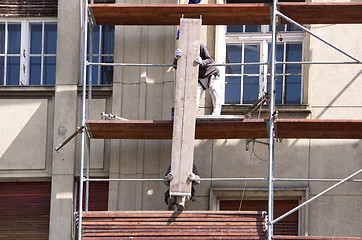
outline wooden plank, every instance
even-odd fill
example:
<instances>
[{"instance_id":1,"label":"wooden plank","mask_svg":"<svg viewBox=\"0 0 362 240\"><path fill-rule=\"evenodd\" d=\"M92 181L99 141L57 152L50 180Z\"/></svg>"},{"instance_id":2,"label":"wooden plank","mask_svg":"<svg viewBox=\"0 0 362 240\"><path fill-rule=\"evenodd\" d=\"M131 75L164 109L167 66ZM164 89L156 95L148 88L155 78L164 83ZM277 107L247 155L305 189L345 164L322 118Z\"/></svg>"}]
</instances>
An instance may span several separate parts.
<instances>
[{"instance_id":1,"label":"wooden plank","mask_svg":"<svg viewBox=\"0 0 362 240\"><path fill-rule=\"evenodd\" d=\"M289 17L295 21L301 24L355 24L362 23L362 2L299 2L284 2L278 4L280 12ZM287 23L283 21L282 23Z\"/></svg>"},{"instance_id":2,"label":"wooden plank","mask_svg":"<svg viewBox=\"0 0 362 240\"><path fill-rule=\"evenodd\" d=\"M263 212L259 211L185 211L181 212L165 211L99 211L93 212L83 212L83 216L82 233L83 239L101 238L114 239L118 238L147 239L211 239L219 238L226 239L240 239L241 236L244 239L265 239L266 234L265 225L265 216Z\"/></svg>"},{"instance_id":3,"label":"wooden plank","mask_svg":"<svg viewBox=\"0 0 362 240\"><path fill-rule=\"evenodd\" d=\"M199 18L201 14L204 25L266 25L270 24L270 8L272 4L257 3L253 4L184 4L180 5L176 4L141 4L137 5L123 4L91 4L90 8L98 25L178 25L180 17L191 18ZM278 6L282 13L302 24L333 24L362 23L362 2L320 2L316 3L304 2L289 2L287 3L279 3Z\"/></svg>"},{"instance_id":4,"label":"wooden plank","mask_svg":"<svg viewBox=\"0 0 362 240\"><path fill-rule=\"evenodd\" d=\"M173 120L133 120L129 121L109 120L87 120L86 123L87 130L90 134L92 138L101 139L171 139L173 130ZM210 120L196 119L195 139L233 139L256 138L267 138L267 132L265 120L244 120L240 119L230 120Z\"/></svg>"},{"instance_id":5,"label":"wooden plank","mask_svg":"<svg viewBox=\"0 0 362 240\"><path fill-rule=\"evenodd\" d=\"M174 176L170 184L170 196L176 195L181 196L191 196L191 183L187 177L192 173L193 165L194 146L196 117L196 102L199 66L194 61L199 54L200 48L201 19L188 19L182 18L180 21L179 47L183 52L182 57L178 60L178 64L176 72L175 89L175 96L174 115L171 160L171 172Z\"/></svg>"},{"instance_id":6,"label":"wooden plank","mask_svg":"<svg viewBox=\"0 0 362 240\"><path fill-rule=\"evenodd\" d=\"M277 240L362 240L362 237L347 237L329 236L290 236L276 235L272 237L272 239Z\"/></svg>"},{"instance_id":7,"label":"wooden plank","mask_svg":"<svg viewBox=\"0 0 362 240\"><path fill-rule=\"evenodd\" d=\"M279 119L276 123L276 130L278 138L295 138L318 139L362 139L362 120L350 120L310 119Z\"/></svg>"},{"instance_id":8,"label":"wooden plank","mask_svg":"<svg viewBox=\"0 0 362 240\"><path fill-rule=\"evenodd\" d=\"M191 216L199 218L208 218L211 216L215 216L228 218L233 217L241 217L253 215L256 216L262 216L264 212L260 211L185 211L176 213L171 211L87 211L82 213L84 217L115 217L119 216L126 217L171 217L176 218L189 217Z\"/></svg>"},{"instance_id":9,"label":"wooden plank","mask_svg":"<svg viewBox=\"0 0 362 240\"><path fill-rule=\"evenodd\" d=\"M332 119L318 120L320 119L277 119L276 126L277 137L282 138L331 139L362 139L362 120ZM172 120L153 120L115 121L97 121L91 120L87 122L87 131L90 132L93 138L108 139L171 139L172 133ZM267 120L262 119L228 120L223 119L217 120L210 120L196 119L195 139L248 139L267 138Z\"/></svg>"}]
</instances>

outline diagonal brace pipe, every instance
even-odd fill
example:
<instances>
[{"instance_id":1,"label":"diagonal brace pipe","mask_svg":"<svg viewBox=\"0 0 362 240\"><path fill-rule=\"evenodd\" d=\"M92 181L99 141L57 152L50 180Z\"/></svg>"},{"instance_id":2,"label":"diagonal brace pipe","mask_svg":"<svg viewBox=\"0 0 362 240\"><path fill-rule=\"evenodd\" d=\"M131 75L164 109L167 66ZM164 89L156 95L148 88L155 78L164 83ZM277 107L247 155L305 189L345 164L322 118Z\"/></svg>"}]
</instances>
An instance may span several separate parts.
<instances>
[{"instance_id":1,"label":"diagonal brace pipe","mask_svg":"<svg viewBox=\"0 0 362 240\"><path fill-rule=\"evenodd\" d=\"M320 37L302 25L293 20L285 15L278 11L277 10L277 15L278 15L287 21L295 25L303 30L307 32L321 41L333 48L361 64L362 64L362 60L359 59L353 56L336 46L324 39Z\"/></svg>"},{"instance_id":2,"label":"diagonal brace pipe","mask_svg":"<svg viewBox=\"0 0 362 240\"><path fill-rule=\"evenodd\" d=\"M286 213L272 221L271 224L274 224L279 221L283 219L301 208L307 204L321 196L326 193L344 183L357 175L362 172L362 169L361 169L356 172L330 187L312 198L308 200L302 204L298 206Z\"/></svg>"}]
</instances>

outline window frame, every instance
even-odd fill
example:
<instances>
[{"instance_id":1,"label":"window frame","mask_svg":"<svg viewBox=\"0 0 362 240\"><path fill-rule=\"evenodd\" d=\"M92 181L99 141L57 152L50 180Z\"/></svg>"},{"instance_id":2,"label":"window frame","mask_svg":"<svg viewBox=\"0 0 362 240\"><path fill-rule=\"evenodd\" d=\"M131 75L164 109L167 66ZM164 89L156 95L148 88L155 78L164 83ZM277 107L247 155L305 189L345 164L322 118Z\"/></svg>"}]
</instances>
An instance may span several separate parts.
<instances>
[{"instance_id":1,"label":"window frame","mask_svg":"<svg viewBox=\"0 0 362 240\"><path fill-rule=\"evenodd\" d=\"M87 60L93 63L105 63L102 58L109 57L113 58L112 64L113 62L114 64L114 59L115 53L114 55L115 43L115 28L114 26L106 25L96 25L89 31L87 49ZM93 78L92 79L92 85L98 85L102 86L107 85L112 85L113 83L113 79L114 67L112 66L90 65L89 64L87 71L88 71L87 76L87 84L89 84L89 77ZM105 27L113 27L113 53L103 53L102 50L104 48L103 41L104 39L102 38L104 31ZM112 72L112 76L111 83L106 84L102 83L103 71L106 68L111 68L113 73ZM94 51L93 50L95 47L94 42L96 32L94 31L94 27L99 27L99 29L97 33L98 35L98 43L96 47L97 47L98 53L94 53ZM97 68L97 73L96 77L93 76L93 68ZM96 57L97 61L93 61ZM92 41L92 44L90 44L90 41ZM92 49L91 51L90 47L94 48Z\"/></svg>"},{"instance_id":2,"label":"window frame","mask_svg":"<svg viewBox=\"0 0 362 240\"><path fill-rule=\"evenodd\" d=\"M245 33L241 32L227 32L227 26L224 26L224 46L223 48L225 53L223 55L225 56L223 61L226 61L226 51L227 45L231 45L260 44L260 62L266 63L268 62L268 45L270 45L272 41L272 35L270 30L269 32L269 25L261 25L261 32L249 32ZM282 40L277 39L277 44L283 43L284 45L294 43L301 43L302 47L302 54L301 59L304 60L305 56L306 37L304 31L285 31L285 27L283 31L279 31L277 36L282 38ZM260 98L265 90L267 89L267 81L270 77L270 73L268 73L268 68L267 64L260 65L259 78L259 88L258 97ZM290 75L285 72L286 64L284 63L282 74L279 73L275 76L282 76L282 89L281 104L284 105L289 103L285 103L286 92L286 76ZM301 105L305 102L304 97L304 77L305 70L302 63L301 68L300 102L292 105ZM240 101L236 105L246 105L243 102L243 73L239 74L235 74L241 76L240 93ZM232 103L225 103L225 90L223 92L224 105L235 105ZM284 46L283 62L285 62L286 54L286 49ZM225 73L225 85L226 83L226 77L231 75ZM242 29L246 29L244 25Z\"/></svg>"},{"instance_id":3,"label":"window frame","mask_svg":"<svg viewBox=\"0 0 362 240\"><path fill-rule=\"evenodd\" d=\"M213 211L219 211L220 200L268 200L268 188L222 188L214 187L216 188L210 188L209 210ZM288 188L274 188L274 200L299 200L300 204L305 202L308 198L309 200L310 191L309 187L292 187ZM302 236L308 235L309 229L308 215L309 209L309 205L307 205L299 210L298 229L298 234Z\"/></svg>"},{"instance_id":4,"label":"window frame","mask_svg":"<svg viewBox=\"0 0 362 240\"><path fill-rule=\"evenodd\" d=\"M20 86L47 86L48 84L44 84L44 57L56 57L56 53L54 54L44 54L44 29L46 23L50 23L58 25L57 18L14 18L8 19L0 18L0 23L5 24L5 32L4 53L0 53L0 57L4 57L4 75L0 77L5 82L0 86L13 86L11 87ZM20 34L20 53L14 54L8 54L8 47L9 46L8 39L8 24L20 24L21 33ZM8 56L19 56L20 58L19 74L18 85L8 85L6 81L7 79L7 60ZM31 31L30 26L34 23L42 23L42 33L41 54L36 54L30 53L31 43ZM30 56L36 56L41 57L41 74L40 84L30 84ZM54 79L54 84L49 84L50 87L55 85L56 79Z\"/></svg>"}]
</instances>

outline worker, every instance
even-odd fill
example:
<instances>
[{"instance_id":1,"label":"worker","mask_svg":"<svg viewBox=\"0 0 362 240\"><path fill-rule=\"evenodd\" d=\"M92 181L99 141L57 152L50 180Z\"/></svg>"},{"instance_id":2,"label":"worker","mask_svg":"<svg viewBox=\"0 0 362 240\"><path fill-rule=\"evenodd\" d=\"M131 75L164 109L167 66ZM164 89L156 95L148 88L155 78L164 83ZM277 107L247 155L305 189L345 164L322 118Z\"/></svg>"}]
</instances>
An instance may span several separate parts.
<instances>
[{"instance_id":1,"label":"worker","mask_svg":"<svg viewBox=\"0 0 362 240\"><path fill-rule=\"evenodd\" d=\"M168 206L168 210L176 210L176 209L180 211L184 210L185 206L185 197L179 196L170 196L169 192L169 188L164 194L164 200L165 202ZM188 179L192 182L191 192L191 196L189 200L194 201L195 201L195 192L194 185L198 185L200 183L200 179L199 175L198 170L195 164L193 164L193 166L192 173L190 174ZM164 181L164 182L166 186L170 186L170 182L171 182L173 178L173 174L171 172L171 166L169 166L165 174ZM180 200L176 199L179 198Z\"/></svg>"},{"instance_id":2,"label":"worker","mask_svg":"<svg viewBox=\"0 0 362 240\"><path fill-rule=\"evenodd\" d=\"M211 57L205 45L201 43L200 46L200 56L196 57L195 61L199 66L198 86L197 93L196 106L196 110L198 109L199 103L203 93L209 87L209 92L211 96L213 106L213 110L212 115L221 115L221 94L222 86L220 78L220 73L218 68L214 66L210 66L208 65L214 63L214 61ZM177 66L177 61L181 58L182 54L182 50L178 48L175 52L174 65L175 69Z\"/></svg>"}]
</instances>

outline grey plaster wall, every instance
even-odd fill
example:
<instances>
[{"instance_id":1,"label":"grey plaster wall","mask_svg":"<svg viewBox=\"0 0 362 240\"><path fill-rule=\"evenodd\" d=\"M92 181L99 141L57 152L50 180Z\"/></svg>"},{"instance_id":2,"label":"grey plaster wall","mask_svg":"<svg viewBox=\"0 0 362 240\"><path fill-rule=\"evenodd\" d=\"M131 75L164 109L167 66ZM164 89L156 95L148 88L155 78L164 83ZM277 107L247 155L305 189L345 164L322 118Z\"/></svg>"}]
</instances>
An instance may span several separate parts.
<instances>
[{"instance_id":1,"label":"grey plaster wall","mask_svg":"<svg viewBox=\"0 0 362 240\"><path fill-rule=\"evenodd\" d=\"M66 139L80 125L81 101L78 85L79 69L79 44L74 44L80 42L79 15L80 10L79 1L59 0L58 15L57 82L53 93L41 97L27 96L0 99L0 111L16 117L17 121L5 117L0 120L0 132L9 131L0 142L0 176L4 179L52 178L52 193L49 239L70 239L72 232L74 179L79 175L80 136L68 144L58 153L53 152L52 148ZM92 101L92 119L99 119L99 114L104 111L129 119L170 119L174 93L174 70L170 68L116 67L114 71L114 82L111 95L101 94ZM344 178L362 167L361 157L362 149L360 140L315 140L285 139L275 144L275 177L292 178ZM290 112L280 114L284 118L298 117L320 119L362 119L362 99L360 95L362 75L360 65L325 65L311 65L306 72L307 105L311 112L296 113ZM171 151L171 140L91 140L91 176L118 178L162 178L170 163ZM250 143L247 152L245 140L220 140L195 140L195 162L202 178L215 177L266 177L268 173L268 146ZM362 230L358 225L361 213L362 183L347 183L309 205L304 212L303 232L314 235L362 236ZM177 30L175 26L160 27L156 26L116 26L115 37L115 62L136 63L172 63L174 51L177 46L175 35ZM109 210L165 210L163 195L167 188L162 182L111 182L109 190ZM238 182L234 181L205 181L196 187L197 200L187 204L187 209L206 210L219 199L242 197L243 190L266 189L268 183L261 181ZM311 29L359 58L362 56L360 25L313 25ZM334 183L276 182L275 186L280 190L278 198L287 198L291 195L284 189L299 191L298 199L314 196ZM350 60L311 37L308 41L311 51L307 56L309 61L330 61ZM215 49L215 27L204 27L201 38L208 46L211 56L221 49ZM209 113L211 108L210 98L205 93L198 114ZM209 189L227 189L228 193L212 196ZM265 194L245 194L249 199L265 197ZM149 3L152 1L122 1L117 3ZM160 1L160 3L178 3L174 0Z\"/></svg>"}]
</instances>

